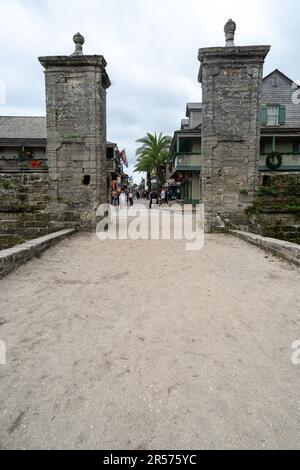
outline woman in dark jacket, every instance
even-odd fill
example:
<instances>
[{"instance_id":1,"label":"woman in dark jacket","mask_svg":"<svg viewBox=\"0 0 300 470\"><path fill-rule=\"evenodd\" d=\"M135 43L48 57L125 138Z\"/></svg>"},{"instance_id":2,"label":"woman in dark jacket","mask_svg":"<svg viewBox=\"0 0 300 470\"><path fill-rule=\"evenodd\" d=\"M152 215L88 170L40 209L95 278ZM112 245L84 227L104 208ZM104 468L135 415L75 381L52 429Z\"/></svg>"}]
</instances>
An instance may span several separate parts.
<instances>
[{"instance_id":1,"label":"woman in dark jacket","mask_svg":"<svg viewBox=\"0 0 300 470\"><path fill-rule=\"evenodd\" d=\"M153 190L152 192L151 190L150 197L150 201L149 208L152 209L152 205L155 204L157 204L158 199L158 195L157 191Z\"/></svg>"}]
</instances>

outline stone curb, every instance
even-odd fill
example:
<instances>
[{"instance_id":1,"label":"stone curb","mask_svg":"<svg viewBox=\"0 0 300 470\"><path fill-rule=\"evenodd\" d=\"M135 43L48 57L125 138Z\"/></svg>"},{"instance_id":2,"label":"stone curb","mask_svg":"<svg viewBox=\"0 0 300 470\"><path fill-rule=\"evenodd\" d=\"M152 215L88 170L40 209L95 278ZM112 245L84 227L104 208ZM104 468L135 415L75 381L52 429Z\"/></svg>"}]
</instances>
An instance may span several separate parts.
<instances>
[{"instance_id":1,"label":"stone curb","mask_svg":"<svg viewBox=\"0 0 300 470\"><path fill-rule=\"evenodd\" d=\"M47 235L43 237L29 241L25 243L12 248L0 251L0 279L2 279L17 268L31 260L35 257L39 257L48 249L76 232L74 229L69 229Z\"/></svg>"},{"instance_id":2,"label":"stone curb","mask_svg":"<svg viewBox=\"0 0 300 470\"><path fill-rule=\"evenodd\" d=\"M297 265L300 266L300 245L277 239L264 237L259 235L248 232L244 232L236 230L229 230L230 234L256 246Z\"/></svg>"}]
</instances>

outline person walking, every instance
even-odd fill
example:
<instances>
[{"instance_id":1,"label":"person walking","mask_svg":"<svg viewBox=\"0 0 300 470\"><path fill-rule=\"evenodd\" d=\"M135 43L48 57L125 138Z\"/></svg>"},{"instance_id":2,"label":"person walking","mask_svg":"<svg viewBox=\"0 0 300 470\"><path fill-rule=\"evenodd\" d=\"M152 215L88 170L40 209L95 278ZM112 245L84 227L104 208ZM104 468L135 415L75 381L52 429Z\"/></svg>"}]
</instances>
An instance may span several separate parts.
<instances>
[{"instance_id":1,"label":"person walking","mask_svg":"<svg viewBox=\"0 0 300 470\"><path fill-rule=\"evenodd\" d=\"M171 195L170 191L168 189L166 192L166 204L169 206L170 205Z\"/></svg>"},{"instance_id":2,"label":"person walking","mask_svg":"<svg viewBox=\"0 0 300 470\"><path fill-rule=\"evenodd\" d=\"M119 203L120 209L122 209L126 208L127 204L127 197L124 191L125 190L122 190L119 198Z\"/></svg>"},{"instance_id":3,"label":"person walking","mask_svg":"<svg viewBox=\"0 0 300 470\"><path fill-rule=\"evenodd\" d=\"M158 194L156 190L152 190L149 197L150 201L149 208L152 209L152 205L154 204L156 205L158 201Z\"/></svg>"},{"instance_id":4,"label":"person walking","mask_svg":"<svg viewBox=\"0 0 300 470\"><path fill-rule=\"evenodd\" d=\"M161 201L160 205L162 205L166 203L166 193L165 189L162 189L160 197L161 197Z\"/></svg>"},{"instance_id":5,"label":"person walking","mask_svg":"<svg viewBox=\"0 0 300 470\"><path fill-rule=\"evenodd\" d=\"M118 206L119 204L119 197L117 192L115 192L117 191L113 192L112 202L113 206Z\"/></svg>"},{"instance_id":6,"label":"person walking","mask_svg":"<svg viewBox=\"0 0 300 470\"><path fill-rule=\"evenodd\" d=\"M129 201L130 208L131 207L132 207L134 203L134 199L133 201L134 196L132 191L129 191L128 197Z\"/></svg>"}]
</instances>

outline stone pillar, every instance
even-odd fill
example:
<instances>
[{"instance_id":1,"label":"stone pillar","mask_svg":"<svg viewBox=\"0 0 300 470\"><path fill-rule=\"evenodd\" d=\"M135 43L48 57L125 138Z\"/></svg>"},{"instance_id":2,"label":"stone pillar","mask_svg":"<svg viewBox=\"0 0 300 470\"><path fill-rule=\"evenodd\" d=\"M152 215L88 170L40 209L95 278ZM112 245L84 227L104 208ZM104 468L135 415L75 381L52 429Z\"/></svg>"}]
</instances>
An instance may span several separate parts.
<instances>
[{"instance_id":1,"label":"stone pillar","mask_svg":"<svg viewBox=\"0 0 300 470\"><path fill-rule=\"evenodd\" d=\"M253 201L259 178L260 118L261 96L264 60L271 46L255 46L235 47L234 42L236 24L230 19L225 26L226 42L226 47L203 48L199 50L199 59L201 63L199 80L202 85L203 98L202 151L203 157L202 180L202 198L205 205L207 232L223 226L223 222L240 225L244 222L245 210Z\"/></svg>"},{"instance_id":2,"label":"stone pillar","mask_svg":"<svg viewBox=\"0 0 300 470\"><path fill-rule=\"evenodd\" d=\"M107 202L106 128L106 90L110 85L110 81L105 69L107 64L103 56L99 55L83 55L82 48L85 39L79 33L73 37L76 47L75 52L70 56L58 56L42 57L38 59L45 69L46 88L47 134L48 143L47 148L51 194L53 204L61 208L79 218L81 227L92 227L96 221L96 209L99 204Z\"/></svg>"}]
</instances>

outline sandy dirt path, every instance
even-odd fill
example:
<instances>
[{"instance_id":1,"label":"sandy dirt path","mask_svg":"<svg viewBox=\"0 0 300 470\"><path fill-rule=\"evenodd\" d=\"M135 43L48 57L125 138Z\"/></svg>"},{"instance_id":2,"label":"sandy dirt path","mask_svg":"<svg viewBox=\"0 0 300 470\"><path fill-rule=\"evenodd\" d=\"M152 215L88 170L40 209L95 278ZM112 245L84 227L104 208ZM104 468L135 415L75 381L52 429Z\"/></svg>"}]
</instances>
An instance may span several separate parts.
<instances>
[{"instance_id":1,"label":"sandy dirt path","mask_svg":"<svg viewBox=\"0 0 300 470\"><path fill-rule=\"evenodd\" d=\"M205 248L199 252L185 252L184 242L166 241L98 241L94 234L79 234L47 252L41 259L31 262L0 282L0 338L7 344L7 366L0 366L0 447L17 449L139 449L300 448L300 366L292 365L292 343L300 337L300 274L297 268L239 240L225 235L207 235Z\"/></svg>"}]
</instances>

